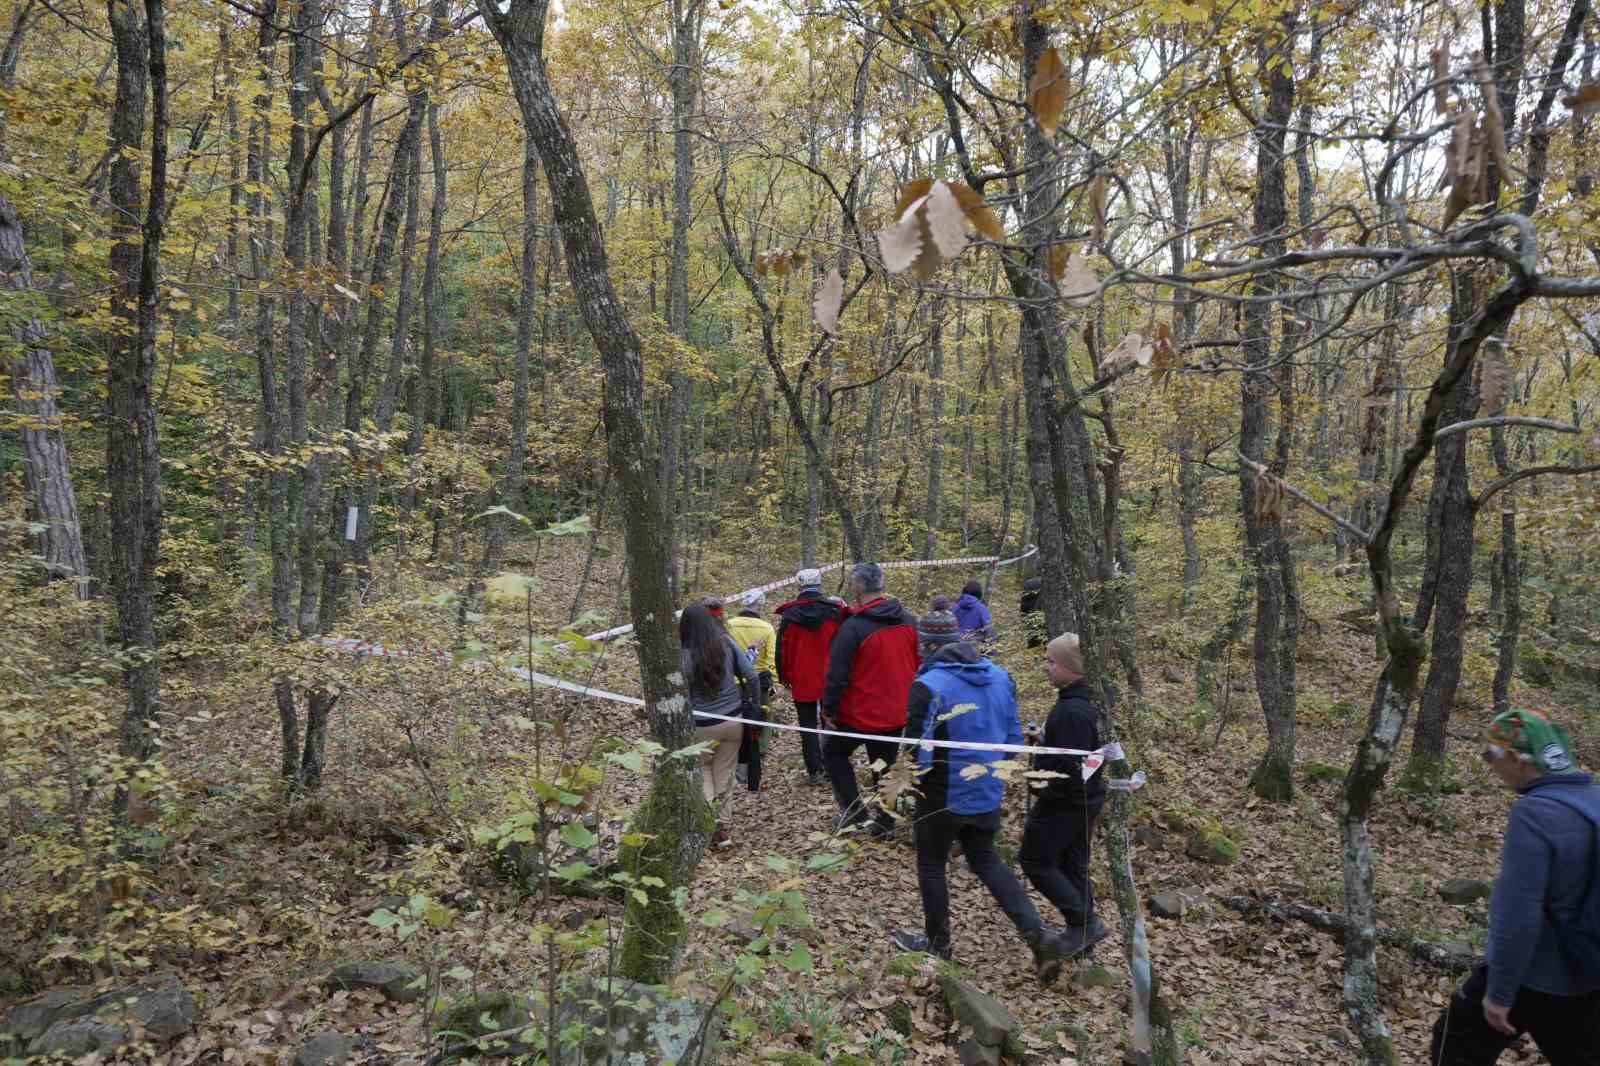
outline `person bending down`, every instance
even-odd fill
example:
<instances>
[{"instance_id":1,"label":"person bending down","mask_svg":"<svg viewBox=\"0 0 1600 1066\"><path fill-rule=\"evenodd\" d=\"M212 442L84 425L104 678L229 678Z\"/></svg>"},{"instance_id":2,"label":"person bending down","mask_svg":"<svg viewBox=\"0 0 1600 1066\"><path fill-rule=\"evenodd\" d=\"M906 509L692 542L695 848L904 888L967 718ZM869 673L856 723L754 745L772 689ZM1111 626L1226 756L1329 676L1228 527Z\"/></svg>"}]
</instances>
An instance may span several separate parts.
<instances>
[{"instance_id":1,"label":"person bending down","mask_svg":"<svg viewBox=\"0 0 1600 1066\"><path fill-rule=\"evenodd\" d=\"M952 950L946 867L952 843L959 841L969 865L1032 949L1036 974L1046 986L1058 976L1067 947L1064 936L1046 927L1029 896L996 851L995 838L1000 828L1004 781L988 768L1008 756L1004 752L940 747L917 750L919 796L914 822L918 883L924 916L924 933L896 932L892 940L901 950L927 951L949 960ZM953 613L938 611L925 614L917 626L923 663L908 697L906 736L937 740L1019 744L1023 740L1013 678L959 637L959 624Z\"/></svg>"}]
</instances>

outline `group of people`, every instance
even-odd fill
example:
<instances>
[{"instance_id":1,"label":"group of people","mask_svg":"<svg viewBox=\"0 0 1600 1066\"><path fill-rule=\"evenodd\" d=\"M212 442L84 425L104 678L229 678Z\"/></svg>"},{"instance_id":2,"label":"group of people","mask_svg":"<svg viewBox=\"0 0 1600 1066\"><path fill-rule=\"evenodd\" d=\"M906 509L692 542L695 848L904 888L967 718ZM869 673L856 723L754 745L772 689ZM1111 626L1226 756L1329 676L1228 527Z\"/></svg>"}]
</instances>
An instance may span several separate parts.
<instances>
[{"instance_id":1,"label":"group of people","mask_svg":"<svg viewBox=\"0 0 1600 1066\"><path fill-rule=\"evenodd\" d=\"M799 570L800 593L776 609L777 628L760 617L760 599L748 597L736 618L721 619L722 604L704 600L685 609L681 626L684 671L695 712L740 719L697 718L699 738L717 742L703 758L705 797L715 804L728 792L740 750L753 746L745 719L759 719L774 676L794 698L802 733L803 762L811 785L831 784L840 828L879 838L891 834L895 815L876 799L877 785L905 746L914 747L918 773L913 825L924 930L894 933L896 946L951 957L952 937L946 868L954 844L1032 950L1036 974L1048 985L1064 964L1110 934L1095 912L1089 873L1090 840L1107 791L1102 774L1082 772L1082 757L1053 751L1099 749L1098 716L1084 677L1078 637L1068 632L1044 642L1044 669L1058 696L1043 727L1022 728L1013 678L980 650L994 629L977 582L968 583L959 602L939 597L919 619L886 593L882 568L863 562L849 573L849 603L824 595L818 570ZM1600 794L1591 775L1579 772L1569 736L1539 710L1513 709L1494 717L1481 755L1493 775L1517 794L1490 903L1486 959L1456 992L1434 1027L1431 1061L1436 1066L1489 1066L1527 1032L1554 1066L1600 1066ZM1051 772L1032 794L1018 858L1030 883L1060 912L1066 928L1050 928L995 848L1005 782L988 768L1007 755L977 745L1038 744L1034 768ZM862 798L852 757L865 748L875 795ZM1023 618L1039 612L1036 578L1024 589ZM752 788L759 785L759 754L749 769Z\"/></svg>"},{"instance_id":2,"label":"group of people","mask_svg":"<svg viewBox=\"0 0 1600 1066\"><path fill-rule=\"evenodd\" d=\"M761 721L773 677L788 689L796 707L805 770L810 785L830 784L838 812L835 828L881 839L892 836L896 814L878 799L878 786L905 746L915 748L917 798L912 819L924 930L895 933L896 946L951 958L952 944L946 865L954 844L1029 945L1040 981L1051 983L1066 960L1085 953L1111 932L1095 912L1089 872L1090 839L1106 795L1103 776L1082 773L1082 756L1054 754L1049 749L1096 750L1099 746L1097 713L1084 680L1078 637L1068 632L1047 643L1043 666L1059 695L1042 728L1023 729L1014 679L979 649L995 632L980 583L969 581L956 601L939 596L919 619L885 592L883 569L863 562L849 572L849 602L824 595L818 569L798 571L799 594L776 609L777 627L760 618L760 594L749 594L731 619L720 600L697 600L679 619L684 671L699 740L714 742L702 756L704 795L720 807L742 758L750 788L759 788ZM996 849L1005 781L988 768L1009 754L961 744L1041 744L1034 767L1051 772L1033 793L1019 857L1026 878L1062 915L1064 929L1050 928ZM864 748L874 789L862 796L853 756ZM728 828L719 821L712 843L731 844Z\"/></svg>"}]
</instances>

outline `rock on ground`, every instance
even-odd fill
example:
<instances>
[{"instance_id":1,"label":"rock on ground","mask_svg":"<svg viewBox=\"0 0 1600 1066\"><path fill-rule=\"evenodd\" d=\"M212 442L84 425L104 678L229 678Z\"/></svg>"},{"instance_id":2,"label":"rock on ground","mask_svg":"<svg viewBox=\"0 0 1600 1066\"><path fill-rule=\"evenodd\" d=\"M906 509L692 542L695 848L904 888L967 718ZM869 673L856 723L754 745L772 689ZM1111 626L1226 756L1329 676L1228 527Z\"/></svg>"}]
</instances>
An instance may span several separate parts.
<instances>
[{"instance_id":1,"label":"rock on ground","mask_svg":"<svg viewBox=\"0 0 1600 1066\"><path fill-rule=\"evenodd\" d=\"M9 1045L19 1053L25 1050L30 1055L56 1054L75 1057L98 1051L107 1051L136 1037L166 1044L187 1033L199 1018L197 1002L176 978L169 975L152 978L98 995L87 989L65 989L49 992L14 1008L0 1027L0 1052Z\"/></svg>"},{"instance_id":2,"label":"rock on ground","mask_svg":"<svg viewBox=\"0 0 1600 1066\"><path fill-rule=\"evenodd\" d=\"M314 1035L302 1045L294 1060L294 1066L342 1066L360 1043L358 1038L344 1034L332 1032L325 1032Z\"/></svg>"},{"instance_id":3,"label":"rock on ground","mask_svg":"<svg viewBox=\"0 0 1600 1066\"><path fill-rule=\"evenodd\" d=\"M332 990L378 989L390 1002L411 1003L419 1001L426 995L427 989L421 981L421 971L403 965L380 961L363 961L343 964L331 972L324 983Z\"/></svg>"},{"instance_id":4,"label":"rock on ground","mask_svg":"<svg viewBox=\"0 0 1600 1066\"><path fill-rule=\"evenodd\" d=\"M1444 882L1437 890L1439 896L1444 902L1457 905L1469 904L1490 897L1493 887L1481 880L1454 878Z\"/></svg>"}]
</instances>

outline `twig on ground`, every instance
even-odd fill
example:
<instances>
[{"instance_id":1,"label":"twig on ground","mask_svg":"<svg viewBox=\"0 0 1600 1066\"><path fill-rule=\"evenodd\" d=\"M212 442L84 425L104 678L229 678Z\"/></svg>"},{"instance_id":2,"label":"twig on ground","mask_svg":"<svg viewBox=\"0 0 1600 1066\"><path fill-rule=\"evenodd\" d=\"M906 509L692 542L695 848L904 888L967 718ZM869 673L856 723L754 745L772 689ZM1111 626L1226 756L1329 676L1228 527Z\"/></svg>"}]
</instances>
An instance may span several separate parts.
<instances>
[{"instance_id":1,"label":"twig on ground","mask_svg":"<svg viewBox=\"0 0 1600 1066\"><path fill-rule=\"evenodd\" d=\"M1324 931L1342 936L1346 933L1348 922L1343 916L1298 904L1279 904L1236 896L1216 896L1216 901L1227 908L1247 914L1265 914L1283 921L1299 921ZM1418 938L1397 930L1377 929L1376 938L1380 943L1403 949L1423 963L1449 972L1469 970L1482 960L1481 956L1454 951L1439 943Z\"/></svg>"}]
</instances>

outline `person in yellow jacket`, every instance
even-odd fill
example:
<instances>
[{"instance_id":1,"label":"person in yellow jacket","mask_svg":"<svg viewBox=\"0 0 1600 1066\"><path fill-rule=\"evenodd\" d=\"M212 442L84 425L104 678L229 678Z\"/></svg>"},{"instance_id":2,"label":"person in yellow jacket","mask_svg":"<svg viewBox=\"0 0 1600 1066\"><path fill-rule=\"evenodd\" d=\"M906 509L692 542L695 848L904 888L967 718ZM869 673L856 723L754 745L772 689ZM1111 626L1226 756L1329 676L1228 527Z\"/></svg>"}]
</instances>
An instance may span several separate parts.
<instances>
[{"instance_id":1,"label":"person in yellow jacket","mask_svg":"<svg viewBox=\"0 0 1600 1066\"><path fill-rule=\"evenodd\" d=\"M757 710L756 720L766 721L766 708L774 688L776 632L771 623L762 618L760 612L764 605L764 595L754 591L741 598L739 615L725 619L724 624L735 644L745 651L754 665L758 677L760 706ZM768 730L748 728L746 745L741 753L740 780L753 791L759 790L761 777L761 755L769 745Z\"/></svg>"}]
</instances>

